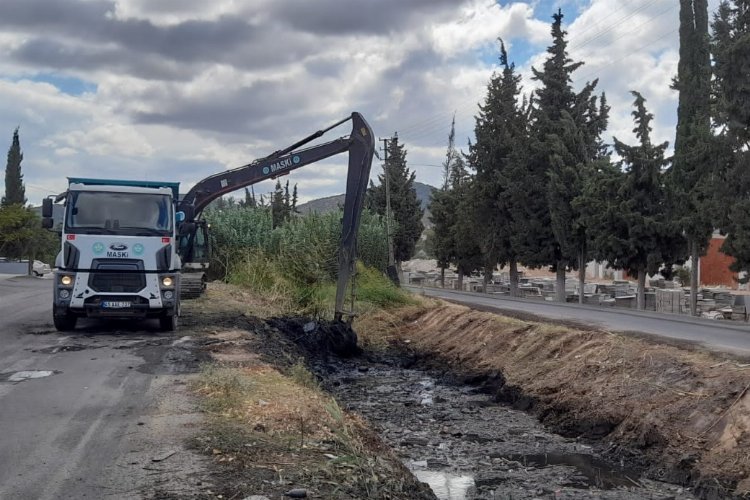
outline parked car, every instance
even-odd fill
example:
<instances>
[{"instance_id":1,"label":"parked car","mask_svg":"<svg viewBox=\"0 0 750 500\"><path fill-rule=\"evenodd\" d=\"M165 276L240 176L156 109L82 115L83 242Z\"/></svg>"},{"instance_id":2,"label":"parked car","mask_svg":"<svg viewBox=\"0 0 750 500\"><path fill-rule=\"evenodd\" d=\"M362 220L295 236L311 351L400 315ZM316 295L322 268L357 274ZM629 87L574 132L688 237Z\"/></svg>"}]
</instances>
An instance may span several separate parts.
<instances>
[{"instance_id":1,"label":"parked car","mask_svg":"<svg viewBox=\"0 0 750 500\"><path fill-rule=\"evenodd\" d=\"M42 262L36 259L33 263L32 271L35 276L42 276L45 274L53 272L50 265Z\"/></svg>"}]
</instances>

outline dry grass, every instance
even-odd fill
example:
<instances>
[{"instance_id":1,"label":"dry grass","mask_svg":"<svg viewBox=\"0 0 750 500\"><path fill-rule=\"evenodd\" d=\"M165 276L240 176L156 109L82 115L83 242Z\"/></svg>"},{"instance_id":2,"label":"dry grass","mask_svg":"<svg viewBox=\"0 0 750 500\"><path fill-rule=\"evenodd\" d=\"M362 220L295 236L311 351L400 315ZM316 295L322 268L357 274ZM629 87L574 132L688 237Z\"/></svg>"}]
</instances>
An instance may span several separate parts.
<instances>
[{"instance_id":1,"label":"dry grass","mask_svg":"<svg viewBox=\"0 0 750 500\"><path fill-rule=\"evenodd\" d=\"M236 286L217 281L213 281L209 286L205 294L200 298L190 301L189 310L190 314L211 314L220 311L222 315L229 317L236 314L261 318L266 318L291 313L291 301L283 295L270 292L262 294L254 293Z\"/></svg>"},{"instance_id":2,"label":"dry grass","mask_svg":"<svg viewBox=\"0 0 750 500\"><path fill-rule=\"evenodd\" d=\"M300 363L292 366L286 375L267 365L257 363L252 366L239 367L214 364L206 364L193 389L202 396L205 410L211 415L206 435L196 440L197 446L212 454L217 462L233 466L240 483L265 478L265 483L274 478L291 478L318 492L325 498L383 498L402 499L425 498L421 495L414 497L414 483L406 469L374 435L361 418L346 413L333 398L322 391L315 376Z\"/></svg>"},{"instance_id":3,"label":"dry grass","mask_svg":"<svg viewBox=\"0 0 750 500\"><path fill-rule=\"evenodd\" d=\"M400 338L399 329L406 318L420 315L427 311L440 305L438 301L428 298L415 296L415 303L396 308L367 307L356 317L353 326L357 333L359 345L366 350L381 351Z\"/></svg>"},{"instance_id":4,"label":"dry grass","mask_svg":"<svg viewBox=\"0 0 750 500\"><path fill-rule=\"evenodd\" d=\"M292 441L297 440L302 444L307 440L320 441L333 438L342 422L337 421L328 411L332 399L318 388L314 376L300 365L295 366L290 377L265 364L240 368L210 364L204 368L195 388L205 399L205 406L207 410L217 416L239 420L250 429L261 429L267 434Z\"/></svg>"}]
</instances>

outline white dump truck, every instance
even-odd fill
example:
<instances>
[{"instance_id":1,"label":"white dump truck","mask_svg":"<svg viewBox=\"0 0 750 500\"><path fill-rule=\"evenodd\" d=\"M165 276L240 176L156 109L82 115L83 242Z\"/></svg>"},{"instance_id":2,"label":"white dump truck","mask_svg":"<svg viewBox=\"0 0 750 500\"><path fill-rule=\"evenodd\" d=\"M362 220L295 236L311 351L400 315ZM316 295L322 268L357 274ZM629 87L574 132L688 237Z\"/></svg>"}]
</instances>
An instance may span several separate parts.
<instances>
[{"instance_id":1,"label":"white dump truck","mask_svg":"<svg viewBox=\"0 0 750 500\"><path fill-rule=\"evenodd\" d=\"M158 318L162 331L175 330L180 310L179 290L181 262L177 250L177 232L181 214L176 213L179 184L166 182L130 181L77 178L69 178L68 190L56 199L65 203L64 217L61 229L61 248L55 263L53 301L53 318L55 327L61 331L73 330L79 317L112 318ZM52 199L47 198L43 206L43 226L52 227Z\"/></svg>"}]
</instances>

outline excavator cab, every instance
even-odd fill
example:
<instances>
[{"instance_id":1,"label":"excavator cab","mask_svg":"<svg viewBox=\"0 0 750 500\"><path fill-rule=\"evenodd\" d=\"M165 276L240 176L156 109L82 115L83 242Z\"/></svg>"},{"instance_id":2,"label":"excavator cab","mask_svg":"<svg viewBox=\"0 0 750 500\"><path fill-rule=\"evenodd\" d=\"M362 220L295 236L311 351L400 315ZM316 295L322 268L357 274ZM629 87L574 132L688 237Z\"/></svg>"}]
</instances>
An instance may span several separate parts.
<instances>
[{"instance_id":1,"label":"excavator cab","mask_svg":"<svg viewBox=\"0 0 750 500\"><path fill-rule=\"evenodd\" d=\"M178 253L182 261L182 271L180 287L181 299L187 299L197 298L205 291L207 279L206 272L209 267L211 252L209 233L210 225L203 219L192 221L188 231L181 231L178 242Z\"/></svg>"},{"instance_id":2,"label":"excavator cab","mask_svg":"<svg viewBox=\"0 0 750 500\"><path fill-rule=\"evenodd\" d=\"M187 263L194 264L196 263L205 264L204 268L208 268L208 264L211 254L210 241L208 233L210 226L205 220L194 220L195 228L191 231L180 235L178 252L182 259L183 265Z\"/></svg>"}]
</instances>

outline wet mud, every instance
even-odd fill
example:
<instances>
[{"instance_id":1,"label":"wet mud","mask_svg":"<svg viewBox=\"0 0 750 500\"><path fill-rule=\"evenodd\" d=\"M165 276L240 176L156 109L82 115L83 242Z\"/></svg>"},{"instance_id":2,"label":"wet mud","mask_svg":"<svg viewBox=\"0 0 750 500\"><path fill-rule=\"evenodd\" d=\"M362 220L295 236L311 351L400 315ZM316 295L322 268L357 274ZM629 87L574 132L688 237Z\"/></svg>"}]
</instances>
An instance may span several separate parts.
<instances>
[{"instance_id":1,"label":"wet mud","mask_svg":"<svg viewBox=\"0 0 750 500\"><path fill-rule=\"evenodd\" d=\"M439 499L574 498L640 499L694 498L687 488L642 478L638 470L629 469L624 459L618 463L593 443L563 437L546 429L535 417L497 401L482 384L457 383L456 378L408 367L413 361L407 357L363 358L312 363L315 372L342 406L365 417L384 441L393 448L418 479L429 484Z\"/></svg>"}]
</instances>

